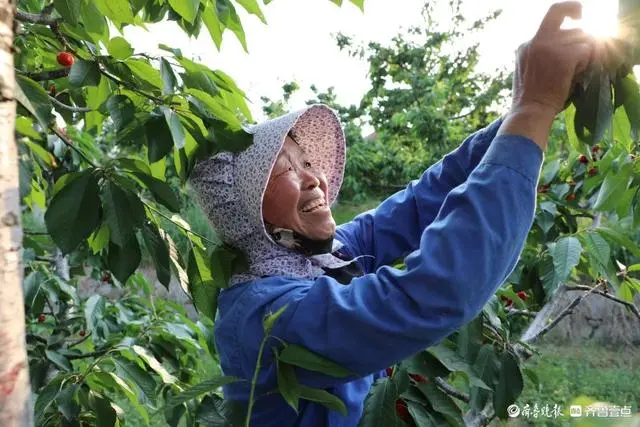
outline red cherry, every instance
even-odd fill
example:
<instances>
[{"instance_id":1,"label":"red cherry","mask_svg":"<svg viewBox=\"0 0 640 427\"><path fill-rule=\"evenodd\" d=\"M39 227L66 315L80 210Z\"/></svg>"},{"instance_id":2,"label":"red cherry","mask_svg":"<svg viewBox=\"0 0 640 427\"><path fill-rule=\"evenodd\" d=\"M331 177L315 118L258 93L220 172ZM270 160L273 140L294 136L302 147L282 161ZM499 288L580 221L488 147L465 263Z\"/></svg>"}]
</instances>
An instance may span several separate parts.
<instances>
[{"instance_id":1,"label":"red cherry","mask_svg":"<svg viewBox=\"0 0 640 427\"><path fill-rule=\"evenodd\" d=\"M579 158L579 162L583 164L585 164L589 162L589 159L584 155L580 155Z\"/></svg>"},{"instance_id":2,"label":"red cherry","mask_svg":"<svg viewBox=\"0 0 640 427\"><path fill-rule=\"evenodd\" d=\"M68 68L72 66L75 60L71 53L67 52L60 52L57 56L56 58L58 63L63 66Z\"/></svg>"},{"instance_id":3,"label":"red cherry","mask_svg":"<svg viewBox=\"0 0 640 427\"><path fill-rule=\"evenodd\" d=\"M40 314L37 319L38 323L43 323L45 320L45 316L44 314Z\"/></svg>"},{"instance_id":4,"label":"red cherry","mask_svg":"<svg viewBox=\"0 0 640 427\"><path fill-rule=\"evenodd\" d=\"M528 296L526 292L524 291L519 291L517 294L519 298L525 301L528 299Z\"/></svg>"},{"instance_id":5,"label":"red cherry","mask_svg":"<svg viewBox=\"0 0 640 427\"><path fill-rule=\"evenodd\" d=\"M409 377L415 381L417 383L422 383L424 384L428 382L428 380L423 376L419 374L409 374Z\"/></svg>"},{"instance_id":6,"label":"red cherry","mask_svg":"<svg viewBox=\"0 0 640 427\"><path fill-rule=\"evenodd\" d=\"M393 372L393 368L392 367L388 367L387 369L386 367L386 373L388 377L391 377Z\"/></svg>"},{"instance_id":7,"label":"red cherry","mask_svg":"<svg viewBox=\"0 0 640 427\"><path fill-rule=\"evenodd\" d=\"M513 301L510 299L508 297L505 305L508 307L509 307L513 305Z\"/></svg>"},{"instance_id":8,"label":"red cherry","mask_svg":"<svg viewBox=\"0 0 640 427\"><path fill-rule=\"evenodd\" d=\"M403 420L408 422L411 418L406 403L400 399L398 399L395 404L396 412L399 417Z\"/></svg>"},{"instance_id":9,"label":"red cherry","mask_svg":"<svg viewBox=\"0 0 640 427\"><path fill-rule=\"evenodd\" d=\"M502 301L506 302L508 299L505 295L501 295L500 298Z\"/></svg>"},{"instance_id":10,"label":"red cherry","mask_svg":"<svg viewBox=\"0 0 640 427\"><path fill-rule=\"evenodd\" d=\"M592 148L592 152L595 153L601 150L601 147L598 145L594 145Z\"/></svg>"},{"instance_id":11,"label":"red cherry","mask_svg":"<svg viewBox=\"0 0 640 427\"><path fill-rule=\"evenodd\" d=\"M84 337L86 334L87 333L83 330L80 330L79 332L79 336Z\"/></svg>"},{"instance_id":12,"label":"red cherry","mask_svg":"<svg viewBox=\"0 0 640 427\"><path fill-rule=\"evenodd\" d=\"M577 198L576 197L575 193L571 193L566 196L565 200L569 202L573 201Z\"/></svg>"},{"instance_id":13,"label":"red cherry","mask_svg":"<svg viewBox=\"0 0 640 427\"><path fill-rule=\"evenodd\" d=\"M592 177L598 174L598 169L595 167L594 167L590 169L589 168L588 175Z\"/></svg>"}]
</instances>

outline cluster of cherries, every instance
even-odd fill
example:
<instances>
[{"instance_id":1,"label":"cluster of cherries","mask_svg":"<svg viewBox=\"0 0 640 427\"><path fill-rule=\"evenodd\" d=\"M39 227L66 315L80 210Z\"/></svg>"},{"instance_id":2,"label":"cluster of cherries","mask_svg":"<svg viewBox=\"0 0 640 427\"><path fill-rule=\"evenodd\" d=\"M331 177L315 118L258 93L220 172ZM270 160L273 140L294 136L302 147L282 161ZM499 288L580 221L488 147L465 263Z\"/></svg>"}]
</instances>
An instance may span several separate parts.
<instances>
[{"instance_id":1,"label":"cluster of cherries","mask_svg":"<svg viewBox=\"0 0 640 427\"><path fill-rule=\"evenodd\" d=\"M409 422L411 419L407 404L403 399L397 399L395 405L396 412L399 417L406 422ZM422 384L426 384L430 381L423 376L419 374L411 374L410 372L409 377L416 383ZM388 377L391 377L394 369L390 367L386 369L386 373Z\"/></svg>"},{"instance_id":2,"label":"cluster of cherries","mask_svg":"<svg viewBox=\"0 0 640 427\"><path fill-rule=\"evenodd\" d=\"M597 160L601 159L604 154L600 146L596 144L591 149L593 159ZM549 184L541 184L536 191L540 194L548 193L550 186ZM590 177L597 175L599 171L598 172L598 167L594 166L588 169L587 174ZM570 192L565 198L566 202L571 202L575 201L577 197L574 192ZM590 160L585 154L579 156L578 161L582 164L588 164ZM573 187L577 184L573 179L566 182L572 187Z\"/></svg>"},{"instance_id":3,"label":"cluster of cherries","mask_svg":"<svg viewBox=\"0 0 640 427\"><path fill-rule=\"evenodd\" d=\"M505 304L506 307L511 307L513 304L513 300L509 298L504 295L501 295L500 298ZM516 294L521 300L525 301L529 298L528 294L524 291L520 291Z\"/></svg>"}]
</instances>

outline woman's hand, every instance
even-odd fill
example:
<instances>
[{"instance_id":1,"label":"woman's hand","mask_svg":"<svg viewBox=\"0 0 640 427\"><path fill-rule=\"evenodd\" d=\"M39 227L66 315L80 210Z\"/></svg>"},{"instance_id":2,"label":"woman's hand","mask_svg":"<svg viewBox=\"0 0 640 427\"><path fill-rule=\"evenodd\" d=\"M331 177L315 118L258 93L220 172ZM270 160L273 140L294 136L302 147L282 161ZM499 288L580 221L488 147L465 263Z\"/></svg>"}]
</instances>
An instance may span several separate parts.
<instances>
[{"instance_id":1,"label":"woman's hand","mask_svg":"<svg viewBox=\"0 0 640 427\"><path fill-rule=\"evenodd\" d=\"M553 4L544 19L535 37L518 49L516 69L514 75L512 106L498 134L511 134L520 135L530 138L545 151L549 131L554 118L563 109L572 89L575 77L586 69L593 59L596 46L596 41L581 29L561 30L561 25L567 16L578 20L582 14L582 6L580 2L571 1Z\"/></svg>"}]
</instances>

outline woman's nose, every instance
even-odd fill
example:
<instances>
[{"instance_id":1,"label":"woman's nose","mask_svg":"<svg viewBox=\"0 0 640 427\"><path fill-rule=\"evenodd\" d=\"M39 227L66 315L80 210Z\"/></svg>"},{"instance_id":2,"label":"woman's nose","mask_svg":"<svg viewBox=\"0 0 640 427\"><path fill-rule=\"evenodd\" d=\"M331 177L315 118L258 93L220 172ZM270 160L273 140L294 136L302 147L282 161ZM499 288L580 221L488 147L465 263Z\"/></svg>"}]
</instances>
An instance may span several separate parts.
<instances>
[{"instance_id":1,"label":"woman's nose","mask_svg":"<svg viewBox=\"0 0 640 427\"><path fill-rule=\"evenodd\" d=\"M304 189L312 189L319 186L320 185L320 181L316 174L311 171L302 169L301 173L303 185Z\"/></svg>"}]
</instances>

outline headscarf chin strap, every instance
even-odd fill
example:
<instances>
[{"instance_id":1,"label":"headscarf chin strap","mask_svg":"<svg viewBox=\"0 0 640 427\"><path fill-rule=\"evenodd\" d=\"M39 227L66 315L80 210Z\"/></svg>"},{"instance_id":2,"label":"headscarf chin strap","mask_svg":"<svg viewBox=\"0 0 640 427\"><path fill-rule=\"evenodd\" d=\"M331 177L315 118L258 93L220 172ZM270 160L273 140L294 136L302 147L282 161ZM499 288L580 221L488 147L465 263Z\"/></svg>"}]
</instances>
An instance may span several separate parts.
<instances>
[{"instance_id":1,"label":"headscarf chin strap","mask_svg":"<svg viewBox=\"0 0 640 427\"><path fill-rule=\"evenodd\" d=\"M306 256L311 256L332 253L333 249L334 235L333 235L326 239L311 239L293 230L277 227L270 224L265 224L269 235L280 245L297 251Z\"/></svg>"}]
</instances>

